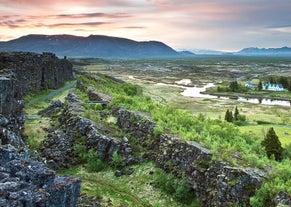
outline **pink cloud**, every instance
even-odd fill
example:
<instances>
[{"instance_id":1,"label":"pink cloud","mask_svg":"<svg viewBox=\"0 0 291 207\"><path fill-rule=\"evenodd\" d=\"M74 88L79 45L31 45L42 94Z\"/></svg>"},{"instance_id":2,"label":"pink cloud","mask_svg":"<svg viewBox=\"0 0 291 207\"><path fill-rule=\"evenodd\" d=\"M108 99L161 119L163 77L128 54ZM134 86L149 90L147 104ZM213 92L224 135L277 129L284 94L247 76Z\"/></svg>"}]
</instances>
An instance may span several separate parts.
<instances>
[{"instance_id":1,"label":"pink cloud","mask_svg":"<svg viewBox=\"0 0 291 207\"><path fill-rule=\"evenodd\" d=\"M100 17L109 18L129 18L133 16L126 13L111 13L113 14L107 13L97 12L95 13L89 13L71 14L67 14L51 15L54 16L57 18L79 18L77 19L84 18L96 18Z\"/></svg>"},{"instance_id":2,"label":"pink cloud","mask_svg":"<svg viewBox=\"0 0 291 207\"><path fill-rule=\"evenodd\" d=\"M159 7L167 7L173 5L171 3L163 1L155 0L147 0L145 1L150 2Z\"/></svg>"}]
</instances>

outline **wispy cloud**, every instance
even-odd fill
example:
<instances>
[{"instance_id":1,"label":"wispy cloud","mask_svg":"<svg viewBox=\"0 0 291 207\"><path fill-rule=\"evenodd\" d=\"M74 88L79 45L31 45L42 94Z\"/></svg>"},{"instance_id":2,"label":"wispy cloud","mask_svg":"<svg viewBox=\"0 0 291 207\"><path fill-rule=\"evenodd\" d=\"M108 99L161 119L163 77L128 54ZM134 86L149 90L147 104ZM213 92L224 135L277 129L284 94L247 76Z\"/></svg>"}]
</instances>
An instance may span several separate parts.
<instances>
[{"instance_id":1,"label":"wispy cloud","mask_svg":"<svg viewBox=\"0 0 291 207\"><path fill-rule=\"evenodd\" d=\"M147 27L141 26L125 26L127 27L123 27L121 28L130 29L144 29Z\"/></svg>"},{"instance_id":2,"label":"wispy cloud","mask_svg":"<svg viewBox=\"0 0 291 207\"><path fill-rule=\"evenodd\" d=\"M83 22L79 23L64 23L48 24L39 24L34 26L41 27L52 27L50 28L59 27L69 27L86 26L98 26L108 24L112 24L109 22Z\"/></svg>"},{"instance_id":3,"label":"wispy cloud","mask_svg":"<svg viewBox=\"0 0 291 207\"><path fill-rule=\"evenodd\" d=\"M16 20L12 20L0 21L0 26L11 28L17 28L21 27L22 23L23 24L28 22L24 19L18 19Z\"/></svg>"},{"instance_id":4,"label":"wispy cloud","mask_svg":"<svg viewBox=\"0 0 291 207\"><path fill-rule=\"evenodd\" d=\"M89 13L71 14L67 14L51 15L54 16L57 18L71 18L73 19L78 18L76 19L85 18L101 18L99 17L106 18L129 18L133 17L133 16L126 13L112 13L114 14L106 13L97 12L95 13Z\"/></svg>"}]
</instances>

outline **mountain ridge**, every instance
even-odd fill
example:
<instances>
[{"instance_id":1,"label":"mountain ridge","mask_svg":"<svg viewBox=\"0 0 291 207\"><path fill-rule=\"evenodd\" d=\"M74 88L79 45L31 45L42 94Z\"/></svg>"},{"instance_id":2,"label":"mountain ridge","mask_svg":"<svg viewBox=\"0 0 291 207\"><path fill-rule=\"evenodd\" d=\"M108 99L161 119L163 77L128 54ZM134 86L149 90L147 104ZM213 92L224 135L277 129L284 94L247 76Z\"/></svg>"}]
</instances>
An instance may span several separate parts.
<instances>
[{"instance_id":1,"label":"mountain ridge","mask_svg":"<svg viewBox=\"0 0 291 207\"><path fill-rule=\"evenodd\" d=\"M23 36L16 39L4 42L0 42L0 51L14 51L37 52L37 53L44 52L50 52L55 53L59 56L86 57L113 58L148 58L171 57L181 57L183 55L164 43L159 41L137 41L125 38L100 35L91 35L86 37L70 35L41 35L32 34Z\"/></svg>"},{"instance_id":2,"label":"mountain ridge","mask_svg":"<svg viewBox=\"0 0 291 207\"><path fill-rule=\"evenodd\" d=\"M291 48L286 46L278 48L265 48L251 47L245 48L237 52L236 54L245 55L259 55L276 56L290 56L291 54Z\"/></svg>"}]
</instances>

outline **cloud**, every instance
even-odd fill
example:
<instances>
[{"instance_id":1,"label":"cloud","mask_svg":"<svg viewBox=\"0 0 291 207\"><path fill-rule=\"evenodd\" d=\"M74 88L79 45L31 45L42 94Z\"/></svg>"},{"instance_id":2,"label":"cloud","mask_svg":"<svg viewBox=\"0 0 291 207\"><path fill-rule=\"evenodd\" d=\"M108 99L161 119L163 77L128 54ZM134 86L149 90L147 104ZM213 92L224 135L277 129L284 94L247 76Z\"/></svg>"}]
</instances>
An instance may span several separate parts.
<instances>
[{"instance_id":1,"label":"cloud","mask_svg":"<svg viewBox=\"0 0 291 207\"><path fill-rule=\"evenodd\" d=\"M141 26L125 26L127 27L123 27L121 28L130 29L144 29L147 27Z\"/></svg>"},{"instance_id":2,"label":"cloud","mask_svg":"<svg viewBox=\"0 0 291 207\"><path fill-rule=\"evenodd\" d=\"M126 13L115 13L111 14L107 13L97 12L95 13L88 13L72 14L66 14L52 15L55 16L57 18L73 18L71 19L78 18L94 18L98 17L109 18L130 18L133 16Z\"/></svg>"},{"instance_id":3,"label":"cloud","mask_svg":"<svg viewBox=\"0 0 291 207\"><path fill-rule=\"evenodd\" d=\"M147 0L145 1L150 2L159 7L167 7L173 5L171 3L163 1L155 0Z\"/></svg>"},{"instance_id":4,"label":"cloud","mask_svg":"<svg viewBox=\"0 0 291 207\"><path fill-rule=\"evenodd\" d=\"M17 28L21 27L22 23L23 24L28 22L24 19L18 19L16 20L12 20L0 21L0 26L12 28Z\"/></svg>"},{"instance_id":5,"label":"cloud","mask_svg":"<svg viewBox=\"0 0 291 207\"><path fill-rule=\"evenodd\" d=\"M35 27L47 27L51 28L62 27L74 27L91 26L98 26L108 24L112 24L109 22L83 22L79 23L63 23L47 24L43 24L41 23L33 25Z\"/></svg>"}]
</instances>

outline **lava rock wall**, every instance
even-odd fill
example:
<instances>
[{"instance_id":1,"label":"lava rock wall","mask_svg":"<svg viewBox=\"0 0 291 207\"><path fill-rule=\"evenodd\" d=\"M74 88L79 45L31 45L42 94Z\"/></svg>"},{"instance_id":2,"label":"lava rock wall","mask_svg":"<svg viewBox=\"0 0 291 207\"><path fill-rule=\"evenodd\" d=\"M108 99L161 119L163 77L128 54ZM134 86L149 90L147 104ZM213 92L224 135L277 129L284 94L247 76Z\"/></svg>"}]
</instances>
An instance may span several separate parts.
<instances>
[{"instance_id":1,"label":"lava rock wall","mask_svg":"<svg viewBox=\"0 0 291 207\"><path fill-rule=\"evenodd\" d=\"M138 113L126 110L121 108L122 109L115 109L113 113L117 116L117 123L120 128L131 133L142 141L151 144L147 145L144 145L151 154L150 158L156 162L158 166L168 172L172 172L176 174L186 176L194 191L197 197L205 207L214 206L224 207L237 205L242 206L250 206L249 198L255 194L255 190L260 187L265 176L263 172L251 168L235 167L229 166L229 164L212 160L212 156L211 151L194 142L188 142L172 135L162 134L157 138L154 134L154 127L156 124L142 117ZM154 144L148 141L148 139L153 139Z\"/></svg>"},{"instance_id":2,"label":"lava rock wall","mask_svg":"<svg viewBox=\"0 0 291 207\"><path fill-rule=\"evenodd\" d=\"M51 53L45 53L41 54L22 52L7 52L5 53L0 53L0 90L1 94L0 101L0 113L7 115L19 111L23 105L20 100L29 92L34 91L38 91L42 89L54 89L60 87L67 81L73 79L72 65L67 59L60 59Z\"/></svg>"}]
</instances>

